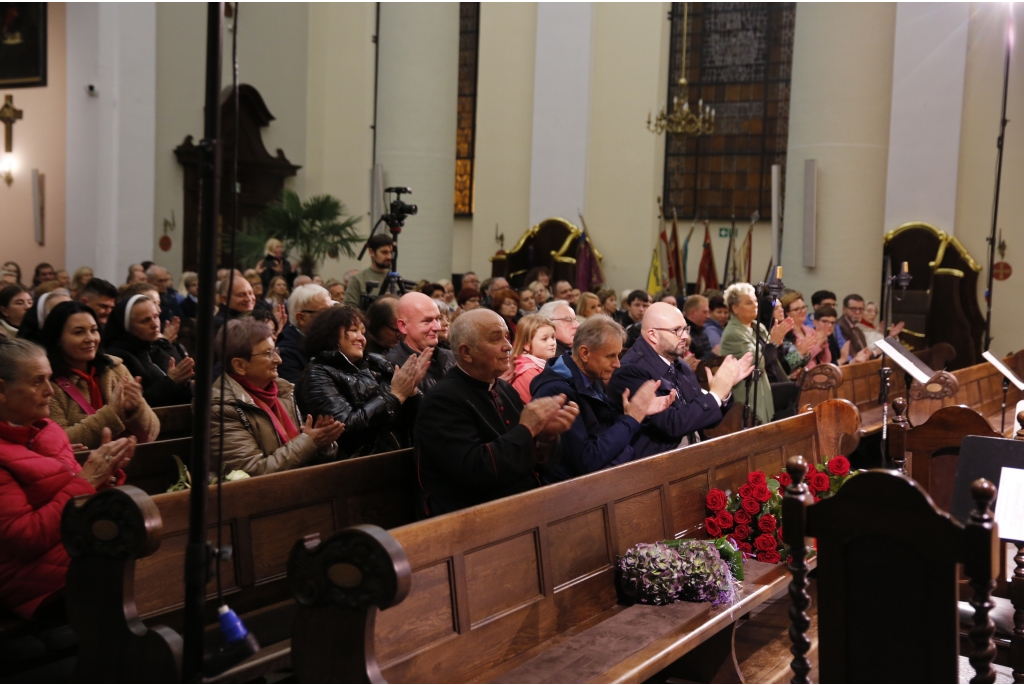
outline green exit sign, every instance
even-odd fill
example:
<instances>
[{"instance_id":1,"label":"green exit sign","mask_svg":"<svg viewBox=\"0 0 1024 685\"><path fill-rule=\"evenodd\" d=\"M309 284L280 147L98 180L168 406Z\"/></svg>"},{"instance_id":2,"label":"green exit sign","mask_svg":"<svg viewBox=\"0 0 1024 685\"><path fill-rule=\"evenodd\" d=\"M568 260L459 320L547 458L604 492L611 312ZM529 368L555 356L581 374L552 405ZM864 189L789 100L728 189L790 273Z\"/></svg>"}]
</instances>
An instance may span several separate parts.
<instances>
[{"instance_id":1,"label":"green exit sign","mask_svg":"<svg viewBox=\"0 0 1024 685\"><path fill-rule=\"evenodd\" d=\"M726 239L730 237L730 227L719 227L719 237ZM738 229L737 232L738 234Z\"/></svg>"}]
</instances>

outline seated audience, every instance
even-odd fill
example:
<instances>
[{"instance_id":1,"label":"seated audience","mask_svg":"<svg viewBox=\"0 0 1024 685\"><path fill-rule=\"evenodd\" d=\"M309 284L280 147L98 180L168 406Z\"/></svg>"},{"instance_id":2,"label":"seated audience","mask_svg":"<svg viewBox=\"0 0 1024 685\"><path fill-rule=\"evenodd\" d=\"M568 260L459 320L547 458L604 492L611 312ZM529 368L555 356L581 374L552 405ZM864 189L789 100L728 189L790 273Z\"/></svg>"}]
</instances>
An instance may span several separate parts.
<instances>
[{"instance_id":1,"label":"seated audience","mask_svg":"<svg viewBox=\"0 0 1024 685\"><path fill-rule=\"evenodd\" d=\"M410 405L420 402L418 386L426 373L431 354L412 355L404 366L397 368L378 354L366 354L365 319L362 312L352 306L330 308L317 316L305 341L305 350L312 360L297 386L297 398L303 411L316 415L331 416L346 426L345 432L339 440L339 457L343 459L399 449L410 445L413 426Z\"/></svg>"},{"instance_id":2,"label":"seated audience","mask_svg":"<svg viewBox=\"0 0 1024 685\"><path fill-rule=\"evenodd\" d=\"M708 302L709 306L709 316L704 325L705 329L705 333L712 348L713 353L717 356L719 352L718 348L720 344L722 334L729 318L729 309L726 307L724 299L721 295L717 295L710 298Z\"/></svg>"},{"instance_id":3,"label":"seated audience","mask_svg":"<svg viewBox=\"0 0 1024 685\"><path fill-rule=\"evenodd\" d=\"M47 317L58 304L70 301L69 292L61 288L57 288L44 293L33 301L32 305L26 313L18 330L17 337L42 344L40 336L43 325Z\"/></svg>"},{"instance_id":4,"label":"seated audience","mask_svg":"<svg viewBox=\"0 0 1024 685\"><path fill-rule=\"evenodd\" d=\"M296 276L292 283L293 288L308 284L314 283L313 278L307 275L303 274Z\"/></svg>"},{"instance_id":5,"label":"seated audience","mask_svg":"<svg viewBox=\"0 0 1024 685\"><path fill-rule=\"evenodd\" d=\"M218 301L221 310L214 316L214 329L219 329L226 321L249 315L255 307L255 296L249 283L239 271L232 271L233 277L227 277L218 284Z\"/></svg>"},{"instance_id":6,"label":"seated audience","mask_svg":"<svg viewBox=\"0 0 1024 685\"><path fill-rule=\"evenodd\" d=\"M547 267L539 266L531 269L526 275L523 282L529 284L532 290L534 282L538 282L547 289L550 285L551 273Z\"/></svg>"},{"instance_id":7,"label":"seated audience","mask_svg":"<svg viewBox=\"0 0 1024 685\"><path fill-rule=\"evenodd\" d=\"M399 343L399 330L397 326L397 311L398 299L392 295L388 294L380 297L365 310L365 320L367 342L364 353L385 356Z\"/></svg>"},{"instance_id":8,"label":"seated audience","mask_svg":"<svg viewBox=\"0 0 1024 685\"><path fill-rule=\"evenodd\" d=\"M53 266L48 263L41 263L36 266L32 282L32 286L35 287L45 282L52 281L57 281L56 271Z\"/></svg>"},{"instance_id":9,"label":"seated audience","mask_svg":"<svg viewBox=\"0 0 1024 685\"><path fill-rule=\"evenodd\" d=\"M119 437L126 433L135 436L139 442L150 442L156 439L160 429L159 421L144 398L140 379L132 377L120 359L105 354L101 349L101 339L94 313L82 303L64 302L57 306L47 319L40 336L46 351L53 374L54 395L49 399L51 419L65 429L71 441L93 449L100 446L104 428L109 429L112 435Z\"/></svg>"},{"instance_id":10,"label":"seated audience","mask_svg":"<svg viewBox=\"0 0 1024 685\"><path fill-rule=\"evenodd\" d=\"M822 306L814 311L815 331L821 340L825 341L823 344L824 349L818 363L826 363L825 359L831 360L831 352L828 347L827 342L829 336L833 334L837 319L837 314L836 310L829 306Z\"/></svg>"},{"instance_id":11,"label":"seated audience","mask_svg":"<svg viewBox=\"0 0 1024 685\"><path fill-rule=\"evenodd\" d=\"M472 271L468 271L463 276L460 282L460 288L470 288L479 291L481 290L479 277Z\"/></svg>"},{"instance_id":12,"label":"seated audience","mask_svg":"<svg viewBox=\"0 0 1024 685\"><path fill-rule=\"evenodd\" d=\"M289 322L276 337L278 352L282 360L277 370L280 376L292 384L297 384L310 360L304 349L305 337L308 333L314 319L321 312L335 305L327 289L315 284L308 284L295 288L288 300Z\"/></svg>"},{"instance_id":13,"label":"seated audience","mask_svg":"<svg viewBox=\"0 0 1024 685\"><path fill-rule=\"evenodd\" d=\"M611 317L617 320L618 308L618 303L616 294L614 290L610 288L603 288L596 293L601 305L601 313Z\"/></svg>"},{"instance_id":14,"label":"seated audience","mask_svg":"<svg viewBox=\"0 0 1024 685\"><path fill-rule=\"evenodd\" d=\"M678 303L677 298L673 295L667 292L658 296L657 301L658 302L666 303L672 306L678 307Z\"/></svg>"},{"instance_id":15,"label":"seated audience","mask_svg":"<svg viewBox=\"0 0 1024 685\"><path fill-rule=\"evenodd\" d=\"M275 238L271 238L266 243L264 248L266 255L257 270L263 280L264 291L270 293L273 289L270 284L271 279L279 276L285 279L287 289L295 277L294 271L290 262L285 258L283 242Z\"/></svg>"},{"instance_id":16,"label":"seated audience","mask_svg":"<svg viewBox=\"0 0 1024 685\"><path fill-rule=\"evenodd\" d=\"M125 483L124 468L133 457L135 442L132 437L112 441L109 430L104 430L99 445L80 466L73 453L71 442L63 429L49 418L51 397L55 392L48 381L51 371L49 362L43 349L27 340L0 342L0 579L0 606L25 619L43 619L62 615L61 595L70 561L61 538L61 516L66 503L76 496L89 496L100 490Z\"/></svg>"},{"instance_id":17,"label":"seated audience","mask_svg":"<svg viewBox=\"0 0 1024 685\"><path fill-rule=\"evenodd\" d=\"M175 318L181 319L183 315L172 284L173 280L169 272L161 266L154 264L146 270L147 281L156 288L159 295L159 316L162 327Z\"/></svg>"},{"instance_id":18,"label":"seated audience","mask_svg":"<svg viewBox=\"0 0 1024 685\"><path fill-rule=\"evenodd\" d=\"M116 305L103 332L103 345L106 352L120 359L131 376L141 380L144 398L150 407L161 407L191 403L195 360L185 354L180 348L161 336L159 310L148 296L140 294Z\"/></svg>"},{"instance_id":19,"label":"seated audience","mask_svg":"<svg viewBox=\"0 0 1024 685\"><path fill-rule=\"evenodd\" d=\"M841 353L841 351L847 341L838 326L829 338L830 351L834 360L841 360L841 363L847 363L846 355ZM829 306L837 310L837 297L834 292L827 290L819 290L812 294L811 300L813 309L816 311L819 307ZM805 321L809 325L814 325L813 312L809 312Z\"/></svg>"},{"instance_id":20,"label":"seated audience","mask_svg":"<svg viewBox=\"0 0 1024 685\"><path fill-rule=\"evenodd\" d=\"M4 262L3 268L6 272L16 275L13 284L24 285L22 279L22 272L18 263L12 261Z\"/></svg>"},{"instance_id":21,"label":"seated audience","mask_svg":"<svg viewBox=\"0 0 1024 685\"><path fill-rule=\"evenodd\" d=\"M444 286L438 283L432 283L428 282L421 288L420 292L432 299L440 298L443 297L445 290Z\"/></svg>"},{"instance_id":22,"label":"seated audience","mask_svg":"<svg viewBox=\"0 0 1024 685\"><path fill-rule=\"evenodd\" d=\"M510 346L506 326L499 314L487 309L480 309L461 314L452 325L450 340L458 368L452 370L424 398L419 409L415 430L415 449L421 490L416 514L424 518L454 511L532 489L540 485L539 469L554 467L558 457L558 436L570 428L578 413L578 408L562 396L537 399L524 406L517 392L499 377L508 370Z\"/></svg>"},{"instance_id":23,"label":"seated audience","mask_svg":"<svg viewBox=\"0 0 1024 685\"><path fill-rule=\"evenodd\" d=\"M601 303L597 295L589 292L583 292L580 296L577 308L577 317L580 322L592 316L602 313Z\"/></svg>"},{"instance_id":24,"label":"seated audience","mask_svg":"<svg viewBox=\"0 0 1024 685\"><path fill-rule=\"evenodd\" d=\"M705 326L710 316L709 300L701 295L692 295L684 301L683 310L684 318L690 330L690 340L689 349L698 361L707 361L713 359L716 355L705 330ZM676 304L669 302L672 306Z\"/></svg>"},{"instance_id":25,"label":"seated audience","mask_svg":"<svg viewBox=\"0 0 1024 685\"><path fill-rule=\"evenodd\" d=\"M128 273L125 284L131 284L139 282L145 282L146 280L145 270L141 264L131 264L128 269Z\"/></svg>"},{"instance_id":26,"label":"seated audience","mask_svg":"<svg viewBox=\"0 0 1024 685\"><path fill-rule=\"evenodd\" d=\"M788 319L774 325L770 333L758 319L759 305L752 285L745 283L736 283L725 290L725 301L730 306L731 317L725 328L720 346L720 353L724 355L743 356L748 354L753 357L755 342L755 325L757 344L761 345L758 362L761 374L754 389L757 400L756 415L757 423L764 424L772 421L776 411L772 393L771 380L766 369L776 363L783 338L793 327L793 322ZM733 389L737 402L744 403L747 397L747 382L737 382Z\"/></svg>"},{"instance_id":27,"label":"seated audience","mask_svg":"<svg viewBox=\"0 0 1024 685\"><path fill-rule=\"evenodd\" d=\"M520 318L537 313L537 305L535 296L532 290L528 288L524 288L518 291L519 299L519 312Z\"/></svg>"},{"instance_id":28,"label":"seated audience","mask_svg":"<svg viewBox=\"0 0 1024 685\"><path fill-rule=\"evenodd\" d=\"M551 299L550 291L548 290L547 285L538 281L530 282L529 288L533 291L538 310Z\"/></svg>"},{"instance_id":29,"label":"seated audience","mask_svg":"<svg viewBox=\"0 0 1024 685\"><path fill-rule=\"evenodd\" d=\"M615 319L628 331L629 327L640 324L643 318L645 312L650 305L652 300L650 294L643 290L632 290L628 295L624 301L625 305L625 309L619 312Z\"/></svg>"},{"instance_id":30,"label":"seated audience","mask_svg":"<svg viewBox=\"0 0 1024 685\"><path fill-rule=\"evenodd\" d=\"M850 344L848 354L852 356L851 362L860 362L869 360L872 356L872 352L868 345L863 331L856 326L861 320L864 309L864 299L855 293L845 297L843 303L843 316L838 319L837 328L842 332L842 337Z\"/></svg>"},{"instance_id":31,"label":"seated audience","mask_svg":"<svg viewBox=\"0 0 1024 685\"><path fill-rule=\"evenodd\" d=\"M631 461L634 457L632 443L646 417L666 410L675 402L676 390L660 396L655 394L662 381L650 380L643 382L635 393L625 388L621 400L622 412L617 412L608 401L605 386L620 366L619 357L626 334L621 325L604 315L595 315L583 322L576 333L571 354L560 356L531 382L531 392L534 398L562 396L579 407L579 414L569 431L561 435L561 460L542 475L545 482L558 482Z\"/></svg>"},{"instance_id":32,"label":"seated audience","mask_svg":"<svg viewBox=\"0 0 1024 685\"><path fill-rule=\"evenodd\" d=\"M455 299L455 292L453 283L447 279L441 279L438 281L444 288L444 294L441 298L446 304L449 310L449 314L454 312L457 306L457 303Z\"/></svg>"},{"instance_id":33,"label":"seated audience","mask_svg":"<svg viewBox=\"0 0 1024 685\"><path fill-rule=\"evenodd\" d=\"M510 335L510 342L514 343L516 334L516 327L517 323L520 318L519 311L519 296L511 289L506 288L494 291L491 300L490 308L499 314L504 319Z\"/></svg>"},{"instance_id":34,"label":"seated audience","mask_svg":"<svg viewBox=\"0 0 1024 685\"><path fill-rule=\"evenodd\" d=\"M578 308L579 300L582 291L578 288L574 288L571 290L569 302L574 308Z\"/></svg>"},{"instance_id":35,"label":"seated audience","mask_svg":"<svg viewBox=\"0 0 1024 685\"><path fill-rule=\"evenodd\" d=\"M182 276L181 283L182 293L184 293L184 297L180 304L183 316L194 320L197 316L198 298L199 281L197 272L185 272Z\"/></svg>"},{"instance_id":36,"label":"seated audience","mask_svg":"<svg viewBox=\"0 0 1024 685\"><path fill-rule=\"evenodd\" d=\"M473 288L463 287L458 293L456 298L458 305L457 315L463 312L467 312L480 307L482 297L480 291Z\"/></svg>"},{"instance_id":37,"label":"seated audience","mask_svg":"<svg viewBox=\"0 0 1024 685\"><path fill-rule=\"evenodd\" d=\"M273 313L276 307L263 297L263 284L260 275L251 269L252 273L246 273L245 278L251 285L255 299L254 311L259 310L264 310Z\"/></svg>"},{"instance_id":38,"label":"seated audience","mask_svg":"<svg viewBox=\"0 0 1024 685\"><path fill-rule=\"evenodd\" d=\"M512 361L509 370L501 377L517 391L524 403L531 401L530 382L543 371L549 359L557 356L557 341L555 337L555 324L541 315L530 315L520 320L518 327L518 336L513 346Z\"/></svg>"},{"instance_id":39,"label":"seated audience","mask_svg":"<svg viewBox=\"0 0 1024 685\"><path fill-rule=\"evenodd\" d=\"M307 416L304 422L297 409L292 384L278 375L277 369L281 360L272 338L273 326L250 317L231 321L219 331L214 342L214 351L225 371L212 383L211 456L215 456L223 423L223 451L222 472L226 474L237 469L255 477L336 459L338 449L336 442L346 426L329 416L319 416L314 424L312 416Z\"/></svg>"},{"instance_id":40,"label":"seated audience","mask_svg":"<svg viewBox=\"0 0 1024 685\"><path fill-rule=\"evenodd\" d=\"M560 280L555 283L553 293L554 299L568 302L572 305L572 286L568 281Z\"/></svg>"},{"instance_id":41,"label":"seated audience","mask_svg":"<svg viewBox=\"0 0 1024 685\"><path fill-rule=\"evenodd\" d=\"M55 280L49 280L51 281L46 281L32 288L33 299L38 301L43 294L56 290L62 289L59 281Z\"/></svg>"},{"instance_id":42,"label":"seated audience","mask_svg":"<svg viewBox=\"0 0 1024 685\"><path fill-rule=\"evenodd\" d=\"M33 300L28 290L21 285L11 284L0 290L0 329L7 339L13 340L18 336L18 332L23 320L33 304Z\"/></svg>"},{"instance_id":43,"label":"seated audience","mask_svg":"<svg viewBox=\"0 0 1024 685\"><path fill-rule=\"evenodd\" d=\"M442 328L442 315L436 302L422 293L411 292L404 295L399 299L397 309L397 325L401 337L400 341L386 356L386 360L399 367L404 367L410 359L415 359L417 355L429 355L429 363L425 374L419 384L421 392L426 393L455 366L454 356L450 350L437 348L440 341L439 334Z\"/></svg>"},{"instance_id":44,"label":"seated audience","mask_svg":"<svg viewBox=\"0 0 1024 685\"><path fill-rule=\"evenodd\" d=\"M91 278L81 290L77 300L91 308L95 315L102 332L116 303L118 295L117 288L103 279Z\"/></svg>"},{"instance_id":45,"label":"seated audience","mask_svg":"<svg viewBox=\"0 0 1024 685\"><path fill-rule=\"evenodd\" d=\"M551 321L555 328L557 355L565 354L571 350L576 331L580 325L572 308L566 301L556 299L544 305L539 311L539 315Z\"/></svg>"},{"instance_id":46,"label":"seated audience","mask_svg":"<svg viewBox=\"0 0 1024 685\"><path fill-rule=\"evenodd\" d=\"M70 292L71 284L71 278L66 270L58 270L56 273L56 280L61 284L59 285Z\"/></svg>"},{"instance_id":47,"label":"seated audience","mask_svg":"<svg viewBox=\"0 0 1024 685\"><path fill-rule=\"evenodd\" d=\"M75 271L68 288L72 298L76 300L80 298L82 291L87 283L95 276L92 267L83 266Z\"/></svg>"},{"instance_id":48,"label":"seated audience","mask_svg":"<svg viewBox=\"0 0 1024 685\"><path fill-rule=\"evenodd\" d=\"M384 286L385 278L391 271L394 254L394 239L385 233L376 233L367 239L367 253L370 259L368 267L352 275L346 285L344 304L352 307L363 308L361 301L364 295L378 296ZM371 292L367 292L368 282L374 282L378 285L371 288Z\"/></svg>"},{"instance_id":49,"label":"seated audience","mask_svg":"<svg viewBox=\"0 0 1024 685\"><path fill-rule=\"evenodd\" d=\"M7 285L14 285L18 284L18 278L15 272L4 269L0 269L0 287L3 287Z\"/></svg>"},{"instance_id":50,"label":"seated audience","mask_svg":"<svg viewBox=\"0 0 1024 685\"><path fill-rule=\"evenodd\" d=\"M633 443L634 458L646 457L700 441L704 430L718 425L732 404L732 386L751 372L750 355L741 355L738 360L728 355L716 373L707 370L709 392L702 389L693 371L683 360L690 339L682 311L665 303L656 303L646 309L640 327L640 338L621 359L621 367L614 372L608 385L609 402L621 411L623 394L628 390L634 398L647 381L661 381L656 394L661 397L675 391L676 397L666 410L649 418Z\"/></svg>"},{"instance_id":51,"label":"seated audience","mask_svg":"<svg viewBox=\"0 0 1024 685\"><path fill-rule=\"evenodd\" d=\"M287 282L285 278L281 276L275 276L270 281L268 289L267 288L264 302L266 307L273 310L280 306L287 306L287 302L289 295L289 291Z\"/></svg>"},{"instance_id":52,"label":"seated audience","mask_svg":"<svg viewBox=\"0 0 1024 685\"><path fill-rule=\"evenodd\" d=\"M450 347L448 343L448 335L450 330L451 320L451 314L447 307L447 303L441 299L435 298L433 301L439 308L441 328L438 332L438 349L449 350L450 352Z\"/></svg>"},{"instance_id":53,"label":"seated audience","mask_svg":"<svg viewBox=\"0 0 1024 685\"><path fill-rule=\"evenodd\" d=\"M811 328L804 323L807 307L800 292L792 291L782 297L780 304L783 309L783 315L794 321L794 327L784 338L781 346L779 360L790 377L794 376L802 369L810 370L819 364L832 362L831 355L827 342L827 334L823 334L816 328L818 316L815 316L816 326Z\"/></svg>"},{"instance_id":54,"label":"seated audience","mask_svg":"<svg viewBox=\"0 0 1024 685\"><path fill-rule=\"evenodd\" d=\"M329 279L324 287L328 290L332 300L340 304L343 303L345 291L346 289L344 284L335 279Z\"/></svg>"}]
</instances>

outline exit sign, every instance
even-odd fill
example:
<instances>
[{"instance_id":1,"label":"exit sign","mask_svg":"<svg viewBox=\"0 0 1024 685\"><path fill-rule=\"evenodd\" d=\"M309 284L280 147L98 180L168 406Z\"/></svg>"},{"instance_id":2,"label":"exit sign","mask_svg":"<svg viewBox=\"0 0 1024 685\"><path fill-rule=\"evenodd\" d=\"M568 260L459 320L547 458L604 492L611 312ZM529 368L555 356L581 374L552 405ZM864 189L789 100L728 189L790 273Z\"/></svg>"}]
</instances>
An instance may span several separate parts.
<instances>
[{"instance_id":1,"label":"exit sign","mask_svg":"<svg viewBox=\"0 0 1024 685\"><path fill-rule=\"evenodd\" d=\"M730 227L719 227L719 237L728 239L730 236ZM738 229L737 232L738 234Z\"/></svg>"}]
</instances>

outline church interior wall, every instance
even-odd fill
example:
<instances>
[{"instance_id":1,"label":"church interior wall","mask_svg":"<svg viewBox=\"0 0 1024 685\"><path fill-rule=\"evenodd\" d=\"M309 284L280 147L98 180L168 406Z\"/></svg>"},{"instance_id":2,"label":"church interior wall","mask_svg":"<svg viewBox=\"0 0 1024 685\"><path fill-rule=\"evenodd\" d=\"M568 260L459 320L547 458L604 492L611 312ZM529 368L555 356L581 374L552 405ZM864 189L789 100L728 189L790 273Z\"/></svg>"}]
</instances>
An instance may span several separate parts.
<instances>
[{"instance_id":1,"label":"church interior wall","mask_svg":"<svg viewBox=\"0 0 1024 685\"><path fill-rule=\"evenodd\" d=\"M0 105L4 95L13 95L14 106L23 111L23 118L13 126L14 182L9 186L0 182L0 233L4 241L3 260L17 261L30 281L35 264L43 261L62 266L65 260L66 110L66 66L65 49L66 5L62 3L49 3L48 11L47 86L0 90ZM45 224L44 245L37 244L34 238L32 175L33 168L45 175ZM5 155L0 146L0 158Z\"/></svg>"}]
</instances>

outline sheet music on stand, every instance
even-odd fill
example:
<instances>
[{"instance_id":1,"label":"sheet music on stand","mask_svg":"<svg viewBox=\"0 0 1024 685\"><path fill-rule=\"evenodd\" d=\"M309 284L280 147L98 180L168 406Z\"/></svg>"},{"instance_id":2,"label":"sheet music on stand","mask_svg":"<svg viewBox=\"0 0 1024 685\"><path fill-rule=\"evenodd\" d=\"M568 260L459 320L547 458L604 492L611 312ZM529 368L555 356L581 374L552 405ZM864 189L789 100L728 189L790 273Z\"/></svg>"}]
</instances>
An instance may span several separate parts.
<instances>
[{"instance_id":1,"label":"sheet music on stand","mask_svg":"<svg viewBox=\"0 0 1024 685\"><path fill-rule=\"evenodd\" d=\"M1014 542L1024 542L1024 442L995 437L977 436L966 436L961 444L950 515L962 523L967 523L975 504L970 493L971 485L979 478L984 478L996 485L998 491L994 514L1001 539Z\"/></svg>"},{"instance_id":2,"label":"sheet music on stand","mask_svg":"<svg viewBox=\"0 0 1024 685\"><path fill-rule=\"evenodd\" d=\"M935 375L935 371L925 364L899 342L897 338L889 336L875 344L880 349L913 378L923 384L927 384L930 379Z\"/></svg>"},{"instance_id":3,"label":"sheet music on stand","mask_svg":"<svg viewBox=\"0 0 1024 685\"><path fill-rule=\"evenodd\" d=\"M982 353L983 358L999 370L1001 374L1020 390L1024 391L1024 382L998 358L987 350Z\"/></svg>"}]
</instances>

